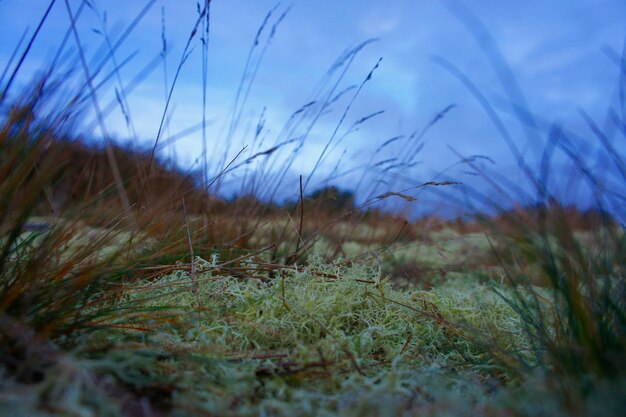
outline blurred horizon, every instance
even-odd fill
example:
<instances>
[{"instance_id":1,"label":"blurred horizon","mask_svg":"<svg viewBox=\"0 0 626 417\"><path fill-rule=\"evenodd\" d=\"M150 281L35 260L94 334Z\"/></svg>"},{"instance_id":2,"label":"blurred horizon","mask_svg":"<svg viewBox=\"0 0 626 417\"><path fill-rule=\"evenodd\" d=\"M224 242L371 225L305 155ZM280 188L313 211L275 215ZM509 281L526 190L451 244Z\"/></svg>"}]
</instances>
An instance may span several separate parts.
<instances>
[{"instance_id":1,"label":"blurred horizon","mask_svg":"<svg viewBox=\"0 0 626 417\"><path fill-rule=\"evenodd\" d=\"M381 203L416 215L428 212L462 211L476 201L502 198L483 176L504 185L519 204L533 204L533 194L520 160L539 175L547 148L559 148L554 140L563 140L563 147L585 157L585 163L610 184L620 175L590 125L597 124L609 141L624 140L624 126L616 123L615 114L626 120L623 105L623 54L626 31L626 4L622 1L533 1L505 4L491 0L471 1L418 2L400 0L383 4L375 1L298 1L280 4L273 1L211 1L206 66L207 176L213 178L245 147L219 186L225 197L250 193L280 201L298 198L298 176L305 177L306 194L330 184L355 192L360 202L388 192L402 192L417 198L416 203L398 199ZM118 141L151 148L155 141L168 90L201 7L194 2L97 1L87 2L76 22L82 47L90 65L107 56L105 33L114 42L148 4L147 12L115 53L115 60L99 77L120 66L96 98L103 103L124 101L128 108L116 107L106 118L107 133ZM202 169L203 137L199 125L202 121L202 33L196 34L176 84L160 141L160 156L174 160L182 169ZM9 97L16 97L50 62L70 25L65 1L56 1L11 89ZM28 40L49 3L33 0L3 0L0 4L0 59L3 71L24 32ZM585 208L594 203L591 188L569 185L582 177L566 151L555 150L545 185L558 200ZM59 68L74 71L68 88L84 79L74 39L70 37ZM94 139L101 137L93 110L88 110L76 133ZM122 89L152 61L157 62L128 96L120 99ZM255 175L280 178L282 166L286 168L273 193L263 188L262 179L250 181ZM456 181L464 185L441 188L416 188L429 181ZM317 102L299 113L303 125L290 131L294 113L313 101ZM346 55L334 73L329 70L341 55L361 45L358 53ZM187 131L171 148L163 142L169 137ZM163 47L163 34L167 44L166 67L158 59ZM79 9L81 1L67 1L74 13ZM316 108L325 96L327 105Z\"/></svg>"}]
</instances>

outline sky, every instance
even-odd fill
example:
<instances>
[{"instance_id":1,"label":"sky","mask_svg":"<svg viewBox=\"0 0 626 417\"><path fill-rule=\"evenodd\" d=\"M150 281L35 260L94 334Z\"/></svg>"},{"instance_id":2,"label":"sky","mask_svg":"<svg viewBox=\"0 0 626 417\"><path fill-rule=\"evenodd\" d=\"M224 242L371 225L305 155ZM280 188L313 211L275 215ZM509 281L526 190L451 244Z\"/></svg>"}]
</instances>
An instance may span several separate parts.
<instances>
[{"instance_id":1,"label":"sky","mask_svg":"<svg viewBox=\"0 0 626 417\"><path fill-rule=\"evenodd\" d=\"M158 135L160 156L174 159L182 169L202 169L206 149L207 181L227 168L219 182L219 192L227 195L255 193L262 198L295 199L298 195L298 178L302 174L307 192L331 183L356 192L359 202L396 205L413 213L436 210L453 201L460 207L481 196L501 202L504 187L509 200L524 200L531 186L524 173L524 163L537 173L551 127L558 126L570 133L574 148L594 170L607 170L607 182L616 180L605 148L600 147L581 111L605 130L622 156L626 147L606 117L608 108L618 109L620 62L626 34L626 2L622 0L474 0L470 1L398 0L296 0L288 2L257 0L213 0L210 7L205 79L203 84L202 26L184 50L198 16L196 1L92 0L76 19L77 34L92 72L98 59L106 56L106 36L114 43L145 6L152 5L114 54L117 65L133 55L96 94L99 108L114 103L105 118L105 136L151 148ZM57 0L19 71L11 90L15 97L49 64L70 24L65 0ZM0 0L0 69L4 69L24 32L28 41L50 2L42 0ZM554 195L578 202L589 198L589 192L571 185L574 168L562 152L556 151L549 170ZM85 76L72 36L59 66L74 69L66 84L68 91L84 82ZM104 135L97 122L92 100L85 100L85 117L77 129L96 140ZM129 82L162 51L162 33L167 41L167 55L128 93ZM158 133L168 93L184 52L188 53L172 91L165 127ZM418 187L430 181L463 183L444 187ZM105 70L93 78L96 83L115 68L110 59ZM418 199L395 197L375 200L389 191ZM74 15L81 1L67 1ZM198 128L205 113L206 133ZM168 146L167 137L178 137L174 145ZM175 135L188 129L190 133L182 138ZM125 91L119 105L116 92Z\"/></svg>"}]
</instances>

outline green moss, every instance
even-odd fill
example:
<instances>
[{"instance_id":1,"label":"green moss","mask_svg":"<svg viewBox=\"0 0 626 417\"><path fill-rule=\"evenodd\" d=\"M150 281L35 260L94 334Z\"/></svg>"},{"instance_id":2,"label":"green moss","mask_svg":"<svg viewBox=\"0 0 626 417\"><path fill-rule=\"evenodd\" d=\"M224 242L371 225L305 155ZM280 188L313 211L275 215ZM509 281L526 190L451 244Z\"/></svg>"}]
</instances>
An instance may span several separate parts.
<instances>
[{"instance_id":1,"label":"green moss","mask_svg":"<svg viewBox=\"0 0 626 417\"><path fill-rule=\"evenodd\" d=\"M211 269L218 262L196 259L196 276L186 271L177 271L128 289L113 308L134 310L134 315L115 325L145 330L105 331L85 336L82 355L95 362L98 372L112 374L126 385L137 387L148 384L172 387L172 407L184 409L190 403L216 413L224 413L236 402L238 413L255 415L261 412L282 415L315 415L340 412L350 415L366 415L414 394L413 389L426 379L440 378L436 391L449 384L471 386L470 380L512 379L497 362L493 347L501 345L502 349L525 349L527 342L508 305L480 284L441 288L431 291L400 291L393 288L388 280L379 279L379 269L361 265L348 267L324 264L314 256L309 266L302 271L284 270L277 279L269 283L214 274ZM477 329L492 337L490 347L470 335L470 329ZM94 347L105 345L119 348L94 354ZM372 396L385 400L373 408Z\"/></svg>"}]
</instances>

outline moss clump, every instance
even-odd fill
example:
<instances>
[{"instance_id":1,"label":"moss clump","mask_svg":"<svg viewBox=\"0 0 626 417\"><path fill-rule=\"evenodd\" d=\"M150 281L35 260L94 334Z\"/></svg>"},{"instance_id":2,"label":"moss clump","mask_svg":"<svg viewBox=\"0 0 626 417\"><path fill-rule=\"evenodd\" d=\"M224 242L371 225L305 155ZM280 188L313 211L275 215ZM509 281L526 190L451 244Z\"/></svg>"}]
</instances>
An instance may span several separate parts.
<instances>
[{"instance_id":1,"label":"moss clump","mask_svg":"<svg viewBox=\"0 0 626 417\"><path fill-rule=\"evenodd\" d=\"M513 290L519 297L521 290L503 286L496 289L461 276L429 291L398 290L380 276L380 269L362 265L347 266L324 263L314 256L306 268L275 271L272 279L251 279L226 274L215 256L210 262L196 257L193 273L181 264L180 269L123 289L121 297L103 308L121 312L119 318L78 337L73 352L55 355L38 384L5 379L0 394L0 400L18 415L130 415L141 406L160 415L285 415L371 416L382 415L506 415L519 412L523 415L569 415L540 372L535 379L517 375L511 361L518 357L526 364L534 362L532 346L518 315L502 296ZM581 407L591 407L604 400L600 391L586 398ZM619 386L611 383L607 389L618 390Z\"/></svg>"},{"instance_id":2,"label":"moss clump","mask_svg":"<svg viewBox=\"0 0 626 417\"><path fill-rule=\"evenodd\" d=\"M113 324L124 331L102 331L85 336L79 356L90 359L99 373L110 374L127 386L167 386L169 406L179 410L193 404L215 413L258 414L261 410L278 415L334 413L357 414L372 407L372 394L390 404L417 394L415 390L428 380L430 386L422 399L426 401L438 390L453 386L462 391L478 383L473 395L486 390L486 384L500 384L512 378L498 363L497 351L526 349L527 343L510 307L481 284L443 287L432 291L398 291L376 269L361 265L345 266L325 265L316 257L302 271L284 270L272 281L237 278L215 273L216 258L210 262L196 258L194 274L180 270L129 288L113 308L133 311L133 315ZM489 344L475 337L476 329L489 336Z\"/></svg>"}]
</instances>

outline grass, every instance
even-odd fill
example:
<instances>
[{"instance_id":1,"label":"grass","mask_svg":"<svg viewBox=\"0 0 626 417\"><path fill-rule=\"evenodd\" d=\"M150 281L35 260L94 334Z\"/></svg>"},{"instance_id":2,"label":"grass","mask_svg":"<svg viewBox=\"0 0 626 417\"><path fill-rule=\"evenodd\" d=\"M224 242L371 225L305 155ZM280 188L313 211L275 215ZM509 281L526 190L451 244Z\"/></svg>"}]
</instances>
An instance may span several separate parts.
<instances>
[{"instance_id":1,"label":"grass","mask_svg":"<svg viewBox=\"0 0 626 417\"><path fill-rule=\"evenodd\" d=\"M374 208L376 203L391 198L409 199L408 190L379 193L374 185L366 202L356 203L354 195L331 186L314 193L305 192L309 177L301 178L299 201L281 206L271 202L317 119L338 99L340 80L364 43L340 56L323 81L318 105L308 104L297 110L272 145L264 145L258 131L249 150L224 154L213 178L206 157L206 117L203 110L203 160L199 172L184 172L159 157L177 74L169 87L159 135L150 149L123 147L105 139L100 147L76 137L75 129L87 116L86 107L101 84L84 85L67 97L65 72L52 66L28 91L10 95L12 78L2 85L0 143L0 415L23 416L388 415L495 415L518 416L621 415L624 408L626 345L625 235L614 202L623 200L623 154L597 129L591 129L618 169L604 187L570 141L577 139L563 130L550 132L540 170L524 169L539 198L536 206L512 210L493 204L496 215L446 221L432 216L413 221ZM562 206L548 192L546 173L554 150L559 148L592 187L600 210L585 212ZM260 61L286 14L270 11L251 48L229 128L228 141L240 131L241 116ZM469 159L467 164L509 200L518 190ZM242 197L227 202L216 191L232 172L240 172ZM342 138L339 133L360 90L353 93L315 169ZM206 66L209 1L199 8L196 29L201 28L203 62ZM423 135L447 113L449 107L409 138L419 137L409 154L417 155ZM36 35L20 56L6 74L16 74ZM260 159L267 163L255 174L249 166ZM347 132L370 120L375 114L359 118ZM455 184L427 182L416 188L435 187ZM381 167L374 154L365 169ZM407 138L395 137L380 145L380 149ZM184 50L191 48L199 30L193 31ZM106 38L111 60L117 44ZM82 69L96 77L103 67ZM465 201L484 200L482 195L468 195ZM413 161L394 161L401 170ZM80 38L73 24L67 34ZM85 5L71 15L78 20ZM374 70L359 85L364 89ZM441 188L454 195L454 187ZM111 78L120 71L117 62Z\"/></svg>"}]
</instances>

